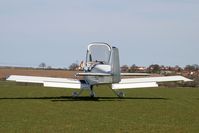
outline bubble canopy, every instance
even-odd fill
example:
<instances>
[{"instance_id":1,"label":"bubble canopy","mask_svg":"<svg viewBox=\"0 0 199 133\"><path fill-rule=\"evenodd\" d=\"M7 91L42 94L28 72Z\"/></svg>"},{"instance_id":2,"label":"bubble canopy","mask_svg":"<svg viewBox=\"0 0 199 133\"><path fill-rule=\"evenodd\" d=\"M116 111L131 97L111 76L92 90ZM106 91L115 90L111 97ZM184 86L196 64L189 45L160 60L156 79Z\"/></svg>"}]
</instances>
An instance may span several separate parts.
<instances>
[{"instance_id":1,"label":"bubble canopy","mask_svg":"<svg viewBox=\"0 0 199 133\"><path fill-rule=\"evenodd\" d=\"M104 64L108 64L110 59L111 53L111 47L106 43L100 43L96 42L98 43L92 43L88 45L87 53L86 58L86 62L100 62Z\"/></svg>"}]
</instances>

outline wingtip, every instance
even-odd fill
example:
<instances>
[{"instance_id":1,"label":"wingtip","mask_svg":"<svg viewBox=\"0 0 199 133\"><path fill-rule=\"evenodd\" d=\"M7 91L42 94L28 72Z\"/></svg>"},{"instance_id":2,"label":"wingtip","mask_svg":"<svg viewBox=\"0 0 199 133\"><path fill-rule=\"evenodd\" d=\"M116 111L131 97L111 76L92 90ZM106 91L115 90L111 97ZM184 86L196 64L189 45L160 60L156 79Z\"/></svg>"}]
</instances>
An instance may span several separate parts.
<instances>
[{"instance_id":1,"label":"wingtip","mask_svg":"<svg viewBox=\"0 0 199 133\"><path fill-rule=\"evenodd\" d=\"M186 82L190 82L194 81L194 80L187 78L184 77L184 81Z\"/></svg>"}]
</instances>

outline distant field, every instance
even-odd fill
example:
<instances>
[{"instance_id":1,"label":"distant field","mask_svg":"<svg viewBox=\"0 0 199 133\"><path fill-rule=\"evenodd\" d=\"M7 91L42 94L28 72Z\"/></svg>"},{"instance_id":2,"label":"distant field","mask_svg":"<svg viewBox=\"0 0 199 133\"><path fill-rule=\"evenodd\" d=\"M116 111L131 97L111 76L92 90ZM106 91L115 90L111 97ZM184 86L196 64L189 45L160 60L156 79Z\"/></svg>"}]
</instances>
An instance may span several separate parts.
<instances>
[{"instance_id":1,"label":"distant field","mask_svg":"<svg viewBox=\"0 0 199 133\"><path fill-rule=\"evenodd\" d=\"M72 89L67 89L45 88L39 85L29 85L10 82L2 81L0 83L0 133L41 133L46 132L50 133L59 132L75 132L84 133L82 132L91 133L95 132L126 133L158 133L188 133L192 132L199 133L199 88L160 88L142 89L124 90L127 96L122 99L118 99L107 86L95 87L94 89L97 95L97 98L91 99L84 97L75 99L71 97Z\"/></svg>"},{"instance_id":2,"label":"distant field","mask_svg":"<svg viewBox=\"0 0 199 133\"><path fill-rule=\"evenodd\" d=\"M55 77L61 77L65 78L68 77L72 78L76 77L74 76L77 71L73 71L61 70L41 70L33 69L17 68L0 68L0 79L2 79L10 75L20 75L35 76L40 76Z\"/></svg>"}]
</instances>

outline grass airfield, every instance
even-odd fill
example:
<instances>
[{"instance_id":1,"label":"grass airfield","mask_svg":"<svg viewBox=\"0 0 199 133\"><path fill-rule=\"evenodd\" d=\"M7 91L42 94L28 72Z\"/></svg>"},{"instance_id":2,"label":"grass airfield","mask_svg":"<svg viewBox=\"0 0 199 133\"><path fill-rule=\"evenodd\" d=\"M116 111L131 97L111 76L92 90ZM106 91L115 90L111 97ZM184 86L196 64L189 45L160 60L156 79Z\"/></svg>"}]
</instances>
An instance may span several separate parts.
<instances>
[{"instance_id":1,"label":"grass airfield","mask_svg":"<svg viewBox=\"0 0 199 133\"><path fill-rule=\"evenodd\" d=\"M84 92L82 98L72 98L71 93L75 90L69 89L45 88L39 85L21 84L12 82L0 81L0 132L9 133L20 133L27 132L25 133L62 132L74 132L80 133L84 132L89 133L97 132L124 133L143 133L141 132L155 133L159 132L164 133L188 133L192 132L199 133L199 88L155 88L124 90L126 97L122 99L117 98L108 86L104 86L94 87L97 97L93 99L87 98L88 92Z\"/></svg>"}]
</instances>

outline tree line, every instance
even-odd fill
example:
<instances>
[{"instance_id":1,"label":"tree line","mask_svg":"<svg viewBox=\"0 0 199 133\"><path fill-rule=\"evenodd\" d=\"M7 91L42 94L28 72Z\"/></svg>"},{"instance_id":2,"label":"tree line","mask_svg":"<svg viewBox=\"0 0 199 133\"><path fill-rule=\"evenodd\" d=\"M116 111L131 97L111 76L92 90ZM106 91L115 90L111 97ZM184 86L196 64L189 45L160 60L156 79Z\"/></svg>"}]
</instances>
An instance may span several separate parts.
<instances>
[{"instance_id":1,"label":"tree line","mask_svg":"<svg viewBox=\"0 0 199 133\"><path fill-rule=\"evenodd\" d=\"M184 66L186 67L181 67L177 65L173 67L174 66L167 66L155 64L150 65L147 67L143 67L137 66L134 64L131 66L125 65L121 66L121 71L124 72L141 72L156 73L160 74L162 70L163 71L174 71L178 72L187 71L199 71L199 66L198 64L188 65Z\"/></svg>"}]
</instances>

